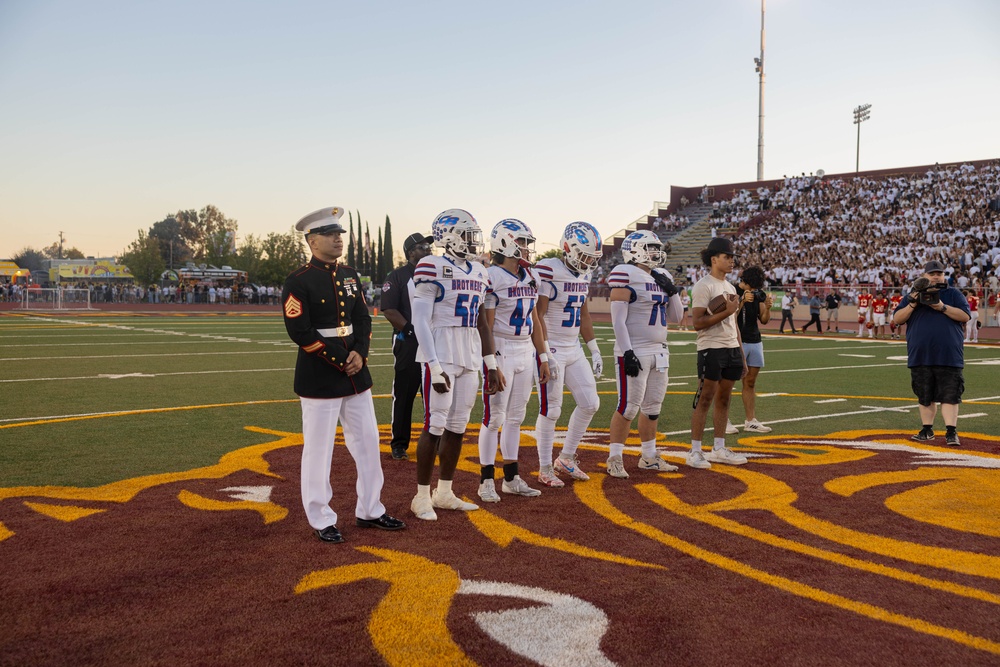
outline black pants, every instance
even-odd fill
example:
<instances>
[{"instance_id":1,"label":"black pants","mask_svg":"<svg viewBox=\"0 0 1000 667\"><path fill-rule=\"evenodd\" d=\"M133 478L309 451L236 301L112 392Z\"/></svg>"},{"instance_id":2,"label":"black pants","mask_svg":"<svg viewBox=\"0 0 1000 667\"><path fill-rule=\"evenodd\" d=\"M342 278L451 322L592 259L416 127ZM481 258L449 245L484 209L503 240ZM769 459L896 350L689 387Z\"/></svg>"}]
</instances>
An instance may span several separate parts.
<instances>
[{"instance_id":1,"label":"black pants","mask_svg":"<svg viewBox=\"0 0 1000 667\"><path fill-rule=\"evenodd\" d=\"M422 380L421 364L415 362L416 342L394 340L393 348L395 362L394 367L395 373L392 391L393 398L392 409L392 432L391 447L394 452L407 451L411 438L412 416L413 405Z\"/></svg>"},{"instance_id":2,"label":"black pants","mask_svg":"<svg viewBox=\"0 0 1000 667\"><path fill-rule=\"evenodd\" d=\"M784 333L784 327L786 320L790 326L793 333L795 332L795 328L792 319L792 311L789 309L783 309L782 312L782 320L779 329L779 333Z\"/></svg>"},{"instance_id":3,"label":"black pants","mask_svg":"<svg viewBox=\"0 0 1000 667\"><path fill-rule=\"evenodd\" d=\"M822 332L820 317L819 313L812 313L810 321L802 327L802 331L804 331L811 325L815 322L817 334Z\"/></svg>"}]
</instances>

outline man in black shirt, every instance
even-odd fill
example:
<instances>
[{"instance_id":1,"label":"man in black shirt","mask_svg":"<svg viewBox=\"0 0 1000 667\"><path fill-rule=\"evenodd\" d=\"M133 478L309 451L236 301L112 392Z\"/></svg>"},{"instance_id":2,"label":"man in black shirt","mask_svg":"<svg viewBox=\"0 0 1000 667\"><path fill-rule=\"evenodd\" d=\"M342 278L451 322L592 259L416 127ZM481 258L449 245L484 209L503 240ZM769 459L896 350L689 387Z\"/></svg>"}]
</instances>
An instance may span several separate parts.
<instances>
[{"instance_id":1,"label":"man in black shirt","mask_svg":"<svg viewBox=\"0 0 1000 667\"><path fill-rule=\"evenodd\" d=\"M825 298L826 304L825 304L828 311L827 320L827 331L839 332L839 308L841 301L841 296L838 290L834 289L831 293L827 294ZM836 324L836 329L834 330L831 321Z\"/></svg>"},{"instance_id":2,"label":"man in black shirt","mask_svg":"<svg viewBox=\"0 0 1000 667\"><path fill-rule=\"evenodd\" d=\"M391 272L382 287L382 313L393 327L393 352L395 359L394 368L395 374L393 386L391 455L393 459L405 460L409 458L407 452L411 437L412 414L413 404L422 379L421 365L415 360L418 345L411 319L411 309L410 304L413 286L412 280L417 263L431 252L433 237L415 233L404 241L403 247L407 263Z\"/></svg>"},{"instance_id":3,"label":"man in black shirt","mask_svg":"<svg viewBox=\"0 0 1000 667\"><path fill-rule=\"evenodd\" d=\"M762 424L755 416L756 380L760 370L764 365L763 346L758 324L765 324L769 321L773 299L771 295L762 291L765 279L763 270L758 265L744 269L737 286L737 293L741 301L740 309L737 313L737 324L739 328L743 351L747 367L747 373L742 379L742 399L745 410L744 432L769 433L771 428ZM727 422L727 433L738 433L738 428Z\"/></svg>"}]
</instances>

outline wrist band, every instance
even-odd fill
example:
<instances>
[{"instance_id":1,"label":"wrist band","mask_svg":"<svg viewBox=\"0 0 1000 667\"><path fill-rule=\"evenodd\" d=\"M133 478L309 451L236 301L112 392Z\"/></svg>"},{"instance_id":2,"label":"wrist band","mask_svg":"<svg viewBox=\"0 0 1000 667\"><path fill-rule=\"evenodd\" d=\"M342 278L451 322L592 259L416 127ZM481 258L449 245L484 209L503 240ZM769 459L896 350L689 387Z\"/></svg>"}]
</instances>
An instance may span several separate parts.
<instances>
[{"instance_id":1,"label":"wrist band","mask_svg":"<svg viewBox=\"0 0 1000 667\"><path fill-rule=\"evenodd\" d=\"M543 352L538 354L538 358L540 363L547 363L548 361L548 356L547 354Z\"/></svg>"},{"instance_id":2,"label":"wrist band","mask_svg":"<svg viewBox=\"0 0 1000 667\"><path fill-rule=\"evenodd\" d=\"M497 363L495 354L490 355L484 355L483 360L484 364L488 370L497 370Z\"/></svg>"},{"instance_id":3,"label":"wrist band","mask_svg":"<svg viewBox=\"0 0 1000 667\"><path fill-rule=\"evenodd\" d=\"M586 342L587 347L592 353L596 354L600 352L598 344L595 337L594 338Z\"/></svg>"}]
</instances>

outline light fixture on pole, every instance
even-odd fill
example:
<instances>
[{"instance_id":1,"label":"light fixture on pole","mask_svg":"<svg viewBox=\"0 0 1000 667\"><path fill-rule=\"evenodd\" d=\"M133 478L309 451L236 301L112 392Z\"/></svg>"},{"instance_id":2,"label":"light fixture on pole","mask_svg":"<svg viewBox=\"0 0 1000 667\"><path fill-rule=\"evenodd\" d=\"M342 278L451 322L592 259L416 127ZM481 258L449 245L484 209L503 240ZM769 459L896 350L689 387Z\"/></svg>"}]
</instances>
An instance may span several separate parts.
<instances>
[{"instance_id":1,"label":"light fixture on pole","mask_svg":"<svg viewBox=\"0 0 1000 667\"><path fill-rule=\"evenodd\" d=\"M759 108L758 141L757 178L758 181L763 180L764 125L764 93L765 81L764 62L765 40L765 4L766 0L761 0L761 22L760 45L760 57L754 58L755 66L755 70L759 75Z\"/></svg>"},{"instance_id":2,"label":"light fixture on pole","mask_svg":"<svg viewBox=\"0 0 1000 667\"><path fill-rule=\"evenodd\" d=\"M854 124L858 125L857 140L856 167L856 174L859 170L860 142L860 124L870 118L870 114L871 104L865 104L854 109Z\"/></svg>"}]
</instances>

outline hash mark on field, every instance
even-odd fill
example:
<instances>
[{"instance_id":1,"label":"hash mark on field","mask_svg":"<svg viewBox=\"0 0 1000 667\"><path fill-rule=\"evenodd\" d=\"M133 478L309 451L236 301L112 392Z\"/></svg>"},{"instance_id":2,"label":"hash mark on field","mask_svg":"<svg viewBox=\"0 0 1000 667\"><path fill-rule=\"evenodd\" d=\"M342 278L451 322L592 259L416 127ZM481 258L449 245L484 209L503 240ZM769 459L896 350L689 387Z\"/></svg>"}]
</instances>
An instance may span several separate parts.
<instances>
[{"instance_id":1,"label":"hash mark on field","mask_svg":"<svg viewBox=\"0 0 1000 667\"><path fill-rule=\"evenodd\" d=\"M833 399L817 400L813 402L817 404L822 404L840 402L845 402L848 400L845 398L835 398Z\"/></svg>"},{"instance_id":2,"label":"hash mark on field","mask_svg":"<svg viewBox=\"0 0 1000 667\"><path fill-rule=\"evenodd\" d=\"M837 356L847 357L868 358L874 358L876 355L860 354L841 353Z\"/></svg>"},{"instance_id":3,"label":"hash mark on field","mask_svg":"<svg viewBox=\"0 0 1000 667\"><path fill-rule=\"evenodd\" d=\"M971 413L969 414L962 414L958 415L958 419L970 418L974 418L979 417L988 416L988 413Z\"/></svg>"}]
</instances>

